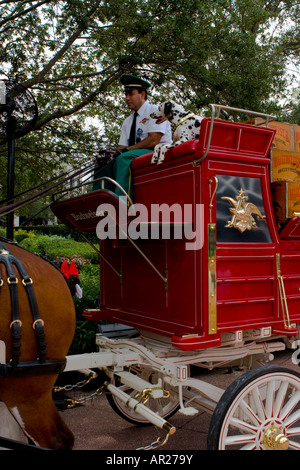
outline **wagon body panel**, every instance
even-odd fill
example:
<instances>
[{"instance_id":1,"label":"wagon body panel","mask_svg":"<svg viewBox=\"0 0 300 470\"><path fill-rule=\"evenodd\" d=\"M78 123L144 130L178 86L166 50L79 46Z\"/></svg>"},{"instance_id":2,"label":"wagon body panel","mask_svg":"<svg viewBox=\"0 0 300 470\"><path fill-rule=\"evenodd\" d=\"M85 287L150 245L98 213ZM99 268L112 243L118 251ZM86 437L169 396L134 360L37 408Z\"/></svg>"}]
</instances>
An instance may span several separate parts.
<instances>
[{"instance_id":1,"label":"wagon body panel","mask_svg":"<svg viewBox=\"0 0 300 470\"><path fill-rule=\"evenodd\" d=\"M100 240L100 253L111 265L101 261L100 288L100 309L87 317L121 323L172 339L173 346L185 350L201 349L220 345L225 334L239 331L241 338L246 330L268 331L272 334L294 335L296 330L290 323L286 324L282 308L278 272L287 284L287 295L291 323L299 322L299 288L300 270L298 261L299 243L296 239L292 244L279 238L273 213L269 177L269 154L275 130L268 128L219 120L215 120L209 150L208 146L210 119L203 119L201 126L200 138L180 144L167 152L163 164L154 166L151 162L152 152L132 161L135 204L144 206L146 212L140 213L138 219L128 216L127 225L143 234L155 234L154 239L135 239L138 250L121 234L114 240ZM104 189L70 200L66 216L64 201L53 206L59 218L68 218L77 211L89 215L95 213L97 204L113 203L118 211L117 201ZM245 208L247 203L251 203L256 211L253 219L255 228L230 224L234 209ZM194 243L192 238L175 239L176 228L189 235L201 231L201 243L197 249L186 249L188 243ZM83 222L79 227L80 232L95 230L99 219L90 217L85 231ZM173 209L163 214L153 210L164 206ZM163 237L164 230L170 230L170 237ZM239 201L233 209L232 200ZM214 252L211 257L211 245ZM193 208L186 212L187 207Z\"/></svg>"},{"instance_id":2,"label":"wagon body panel","mask_svg":"<svg viewBox=\"0 0 300 470\"><path fill-rule=\"evenodd\" d=\"M292 344L298 332L300 297L300 214L292 218L279 233L273 211L269 177L270 167L269 151L276 131L272 129L214 119L214 111L211 119L204 119L201 124L200 138L180 144L167 152L163 164L151 164L152 153L136 158L131 165L134 187L134 205L128 208L129 198L118 199L114 193L101 190L53 204L53 211L62 222L79 230L84 236L95 233L106 220L107 228L118 227L118 232L111 239L100 236L100 309L84 312L85 318L98 321L103 320L114 323L112 337L109 324L95 337L100 352L68 358L66 370L80 370L89 376L91 367L104 369L112 408L125 419L136 424L150 422L167 433L166 439L151 444L163 445L175 429L165 420L179 408L184 415L191 416L199 411L214 413L208 437L208 448L277 449L300 448L295 436L299 435L299 412L293 410L299 399L300 377L297 373L275 366L260 367L262 363L272 361L274 351L283 351L288 341ZM255 369L238 377L226 391L196 376L198 367L210 370L228 365ZM124 325L135 333L129 339L123 336ZM173 209L159 212L157 207ZM181 229L186 237L177 237ZM115 336L119 326L122 334ZM166 400L170 392L172 400Z\"/></svg>"},{"instance_id":3,"label":"wagon body panel","mask_svg":"<svg viewBox=\"0 0 300 470\"><path fill-rule=\"evenodd\" d=\"M131 247L119 261L122 267L123 283L120 289L120 305L109 305L106 294L102 299L101 310L107 312L112 321L128 323L137 328L168 336L178 348L189 350L215 346L221 343L222 333L269 327L281 331L283 322L280 309L276 270L276 253L280 252L279 239L272 210L269 186L269 162L268 155L274 132L270 129L219 121L215 122L210 150L205 160L198 167L193 164L206 151L210 120L203 120L199 142L193 141L182 144L168 152L163 165L151 165L151 154L136 159L132 164L135 201L144 204L150 213L153 204L181 205L190 204L195 208L202 203L204 207L204 241L202 250L185 250L186 240L161 240L143 241L143 249L162 273L168 272L168 285L166 291L162 282ZM255 231L241 234L233 228L223 228L230 217L228 203L222 200L222 196L235 197L242 184L247 195L267 218ZM215 332L209 329L209 274L207 228L208 224L216 224L216 313L217 323ZM100 286L114 301L114 293L110 283ZM104 264L101 279L107 279L108 269ZM214 197L214 178L218 179L218 187ZM192 224L196 224L195 211L192 216Z\"/></svg>"}]
</instances>

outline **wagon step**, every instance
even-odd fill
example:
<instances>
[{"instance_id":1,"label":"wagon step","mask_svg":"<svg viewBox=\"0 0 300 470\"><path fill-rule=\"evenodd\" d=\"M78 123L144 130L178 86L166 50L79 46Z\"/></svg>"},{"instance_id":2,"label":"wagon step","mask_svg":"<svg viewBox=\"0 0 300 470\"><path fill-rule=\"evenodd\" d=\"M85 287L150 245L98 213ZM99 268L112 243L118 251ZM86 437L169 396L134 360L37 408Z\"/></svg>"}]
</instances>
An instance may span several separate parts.
<instances>
[{"instance_id":1,"label":"wagon step","mask_svg":"<svg viewBox=\"0 0 300 470\"><path fill-rule=\"evenodd\" d=\"M138 336L139 334L136 329L130 326L117 323L114 323L110 324L102 324L104 325L99 324L98 327L99 333L111 339L130 338L132 338Z\"/></svg>"}]
</instances>

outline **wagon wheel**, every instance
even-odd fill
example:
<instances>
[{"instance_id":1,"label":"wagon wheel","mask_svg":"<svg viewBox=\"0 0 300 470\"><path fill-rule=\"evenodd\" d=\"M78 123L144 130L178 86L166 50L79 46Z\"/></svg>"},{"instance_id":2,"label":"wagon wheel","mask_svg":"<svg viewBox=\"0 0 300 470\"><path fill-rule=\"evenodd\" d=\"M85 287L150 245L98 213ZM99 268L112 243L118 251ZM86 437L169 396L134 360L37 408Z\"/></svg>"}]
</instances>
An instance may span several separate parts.
<instances>
[{"instance_id":1,"label":"wagon wheel","mask_svg":"<svg viewBox=\"0 0 300 470\"><path fill-rule=\"evenodd\" d=\"M224 393L213 414L208 435L208 450L271 450L300 449L300 374L294 371L279 366L271 365L252 370L244 374L233 382Z\"/></svg>"},{"instance_id":2,"label":"wagon wheel","mask_svg":"<svg viewBox=\"0 0 300 470\"><path fill-rule=\"evenodd\" d=\"M147 425L152 424L142 416L132 410L123 402L113 395L111 394L106 394L109 403L115 412L124 419L132 424L144 426ZM150 399L146 404L151 410L159 414L163 418L167 420L174 414L176 413L179 408L179 402L177 397L170 393L170 397L166 399L167 398ZM162 378L162 375L155 371L145 368L135 367L131 368L131 372L136 374L140 377L152 383L157 383L159 377ZM132 397L136 396L138 392L126 385L121 384L119 388ZM167 391L169 390L169 386L163 382L162 388Z\"/></svg>"}]
</instances>

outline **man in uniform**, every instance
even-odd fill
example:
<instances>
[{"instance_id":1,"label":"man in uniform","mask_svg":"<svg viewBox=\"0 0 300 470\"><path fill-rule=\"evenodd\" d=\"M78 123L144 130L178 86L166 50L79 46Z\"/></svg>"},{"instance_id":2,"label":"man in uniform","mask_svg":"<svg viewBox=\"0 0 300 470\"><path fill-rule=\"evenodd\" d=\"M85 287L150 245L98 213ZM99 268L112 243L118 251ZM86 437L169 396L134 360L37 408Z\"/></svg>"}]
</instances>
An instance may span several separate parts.
<instances>
[{"instance_id":1,"label":"man in uniform","mask_svg":"<svg viewBox=\"0 0 300 470\"><path fill-rule=\"evenodd\" d=\"M141 155L148 153L153 150L158 143L168 143L172 142L172 137L170 125L168 121L161 124L156 124L156 121L150 117L150 114L155 111L158 107L149 103L147 99L147 93L150 83L143 79L131 74L126 74L121 77L121 82L124 86L126 101L128 108L134 112L126 118L122 126L118 145L114 152L110 155L108 165L107 154L107 150L105 156L101 156L101 151L98 160L99 167L95 174L95 179L104 176L109 176L119 183L128 194L132 195L132 186L130 165L132 160ZM115 189L116 194L121 195L123 194L117 186Z\"/></svg>"}]
</instances>

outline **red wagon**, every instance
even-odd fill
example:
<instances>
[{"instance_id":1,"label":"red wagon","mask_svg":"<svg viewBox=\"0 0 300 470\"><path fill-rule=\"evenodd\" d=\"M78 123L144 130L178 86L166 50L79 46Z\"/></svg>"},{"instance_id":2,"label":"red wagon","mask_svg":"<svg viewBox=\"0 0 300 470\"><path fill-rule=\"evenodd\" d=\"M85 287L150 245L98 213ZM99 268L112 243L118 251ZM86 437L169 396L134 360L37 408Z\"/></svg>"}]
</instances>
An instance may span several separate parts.
<instances>
[{"instance_id":1,"label":"red wagon","mask_svg":"<svg viewBox=\"0 0 300 470\"><path fill-rule=\"evenodd\" d=\"M270 365L256 367L262 361L269 361L273 352L292 345L297 338L300 319L300 244L299 214L295 214L279 232L275 218L270 185L270 151L275 132L272 128L222 120L215 116L223 107L212 104L212 117L203 119L199 139L183 143L168 151L162 164L151 164L152 153L136 158L132 163L134 202L125 194L120 199L111 191L102 189L53 204L53 212L65 224L80 231L86 239L96 232L100 241L100 308L83 314L91 320L102 320L131 327L138 332L138 337L114 339L104 334L97 335L98 353L68 358L67 370L87 367L104 369L109 379L107 384L113 407L125 418L137 423L151 422L165 430L168 436L175 430L166 420L178 409L185 414L192 414L204 409L213 414L208 439L208 449L244 448L249 449L271 449L300 448L300 413L298 409L300 394L300 375L293 371ZM244 365L248 370L225 391L191 375L190 365L208 369L227 365ZM268 121L270 117L253 112Z\"/></svg>"}]
</instances>

